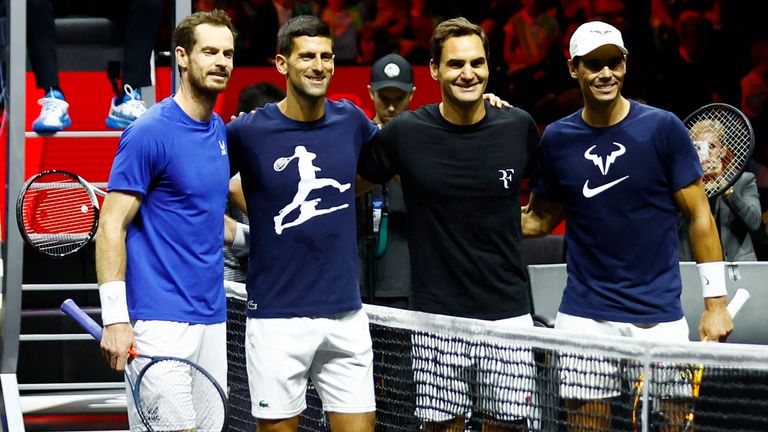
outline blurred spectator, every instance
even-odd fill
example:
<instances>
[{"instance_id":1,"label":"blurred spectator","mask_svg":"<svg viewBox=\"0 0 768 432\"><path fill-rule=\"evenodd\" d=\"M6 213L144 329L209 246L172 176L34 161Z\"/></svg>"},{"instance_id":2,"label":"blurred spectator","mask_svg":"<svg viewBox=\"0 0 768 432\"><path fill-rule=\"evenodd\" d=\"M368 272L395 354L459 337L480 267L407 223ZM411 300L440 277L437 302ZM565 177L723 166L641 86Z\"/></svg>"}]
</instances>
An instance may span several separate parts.
<instances>
[{"instance_id":1,"label":"blurred spectator","mask_svg":"<svg viewBox=\"0 0 768 432\"><path fill-rule=\"evenodd\" d=\"M376 15L373 23L375 27L386 32L393 49L397 48L401 39L405 36L409 22L409 15L408 2L405 0L377 0Z\"/></svg>"},{"instance_id":2,"label":"blurred spectator","mask_svg":"<svg viewBox=\"0 0 768 432\"><path fill-rule=\"evenodd\" d=\"M319 16L321 10L321 6L319 1L311 0L293 0L293 16L306 15L312 15Z\"/></svg>"},{"instance_id":3,"label":"blurred spectator","mask_svg":"<svg viewBox=\"0 0 768 432\"><path fill-rule=\"evenodd\" d=\"M751 234L761 227L761 213L758 192L754 174L745 171L730 188L717 197L708 201L714 217L723 251L724 260L729 262L740 261L753 261L757 260ZM724 133L724 126L717 120L703 120L690 127L690 133L702 164L705 189L709 190L708 186L717 187L716 179L730 169L729 165L733 157L730 151L723 143L721 139ZM681 261L694 261L689 235L689 224L684 218L680 218L678 224L678 250Z\"/></svg>"},{"instance_id":4,"label":"blurred spectator","mask_svg":"<svg viewBox=\"0 0 768 432\"><path fill-rule=\"evenodd\" d=\"M713 24L699 13L694 11L685 11L680 16L676 26L677 47L662 53L661 68L659 72L659 84L649 91L648 102L677 115L680 119L684 119L695 110L713 101L715 93L715 82L725 76L719 65L720 61L712 55L716 54L712 49L715 43ZM680 84L683 79L686 85Z\"/></svg>"},{"instance_id":5,"label":"blurred spectator","mask_svg":"<svg viewBox=\"0 0 768 432\"><path fill-rule=\"evenodd\" d=\"M294 0L271 0L274 6L277 13L278 19L278 28L283 26L284 24L294 16Z\"/></svg>"},{"instance_id":6,"label":"blurred spectator","mask_svg":"<svg viewBox=\"0 0 768 432\"><path fill-rule=\"evenodd\" d=\"M411 4L408 30L406 35L400 45L400 54L412 64L419 64L424 65L429 64L429 42L433 31L436 25L442 21L442 17L436 16L432 3L427 0L412 0Z\"/></svg>"},{"instance_id":7,"label":"blurred spectator","mask_svg":"<svg viewBox=\"0 0 768 432\"><path fill-rule=\"evenodd\" d=\"M327 6L322 10L321 18L328 26L331 32L333 43L333 48L336 64L347 64L351 63L355 60L357 53L357 31L362 25L362 20L356 8L351 7L347 4L349 0L327 0Z\"/></svg>"},{"instance_id":8,"label":"blurred spectator","mask_svg":"<svg viewBox=\"0 0 768 432\"><path fill-rule=\"evenodd\" d=\"M236 43L237 53L235 57L236 65L243 64L251 64L262 65L273 64L276 52L278 24L278 17L276 8L271 0L244 0L246 1L231 2L231 6L228 11L238 32Z\"/></svg>"},{"instance_id":9,"label":"blurred spectator","mask_svg":"<svg viewBox=\"0 0 768 432\"><path fill-rule=\"evenodd\" d=\"M768 165L768 155L766 151L768 140L768 40L762 38L751 45L750 52L753 66L746 76L741 79L740 83L742 96L740 105L741 109L750 120L755 131L756 143L754 158L763 165Z\"/></svg>"},{"instance_id":10,"label":"blurred spectator","mask_svg":"<svg viewBox=\"0 0 768 432\"><path fill-rule=\"evenodd\" d=\"M387 36L385 31L377 28L371 23L365 23L361 28L358 34L358 44L357 55L355 58L355 63L361 65L370 65L377 59L389 52L389 46L387 42Z\"/></svg>"},{"instance_id":11,"label":"blurred spectator","mask_svg":"<svg viewBox=\"0 0 768 432\"><path fill-rule=\"evenodd\" d=\"M40 115L32 124L32 129L39 133L55 133L72 125L68 112L69 107L59 81L55 17L73 13L107 17L119 26L124 40L124 57L121 76L112 82L115 95L111 100L105 124L108 128L123 129L147 110L141 99L140 87L151 86L150 56L156 42L160 23L161 9L161 0L128 0L114 4L95 1L85 1L74 3L70 9L64 8L71 3L49 0L27 0L27 41L30 63L35 76L36 86L46 93L38 102L42 107Z\"/></svg>"},{"instance_id":12,"label":"blurred spectator","mask_svg":"<svg viewBox=\"0 0 768 432\"><path fill-rule=\"evenodd\" d=\"M544 9L545 0L522 0L523 8L508 19L504 29L505 35L503 53L511 86L511 99L517 105L529 110L533 104L544 92L541 84L549 73L552 66L550 62L551 54L559 48L560 36L560 30L559 25L555 18Z\"/></svg>"}]
</instances>

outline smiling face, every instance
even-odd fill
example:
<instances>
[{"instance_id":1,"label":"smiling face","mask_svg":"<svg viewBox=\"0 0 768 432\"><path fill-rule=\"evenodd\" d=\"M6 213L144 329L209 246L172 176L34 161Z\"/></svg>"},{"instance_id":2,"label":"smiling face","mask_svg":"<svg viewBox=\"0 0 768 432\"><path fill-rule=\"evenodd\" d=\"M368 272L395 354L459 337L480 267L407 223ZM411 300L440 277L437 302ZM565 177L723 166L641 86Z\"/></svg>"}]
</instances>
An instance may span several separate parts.
<instances>
[{"instance_id":1,"label":"smiling face","mask_svg":"<svg viewBox=\"0 0 768 432\"><path fill-rule=\"evenodd\" d=\"M332 49L332 42L330 38L324 37L299 36L293 39L291 53L286 57L280 54L276 58L276 65L279 72L287 77L287 93L302 99L312 99L316 100L322 98L326 95L331 78L334 72L334 55Z\"/></svg>"},{"instance_id":2,"label":"smiling face","mask_svg":"<svg viewBox=\"0 0 768 432\"><path fill-rule=\"evenodd\" d=\"M572 77L578 80L585 102L588 105L612 103L619 99L626 71L626 56L614 45L603 45L583 56L568 61L569 70Z\"/></svg>"},{"instance_id":3,"label":"smiling face","mask_svg":"<svg viewBox=\"0 0 768 432\"><path fill-rule=\"evenodd\" d=\"M430 63L430 70L432 77L440 83L443 103L459 106L464 106L478 103L482 103L482 96L486 87L489 74L488 64L483 43L480 37L475 35L448 38L443 45L440 64Z\"/></svg>"},{"instance_id":4,"label":"smiling face","mask_svg":"<svg viewBox=\"0 0 768 432\"><path fill-rule=\"evenodd\" d=\"M189 54L182 47L177 47L177 60L185 72L186 78L191 88L199 94L215 94L225 90L232 72L234 52L234 38L232 33L227 27L202 24L195 27L195 43Z\"/></svg>"}]
</instances>

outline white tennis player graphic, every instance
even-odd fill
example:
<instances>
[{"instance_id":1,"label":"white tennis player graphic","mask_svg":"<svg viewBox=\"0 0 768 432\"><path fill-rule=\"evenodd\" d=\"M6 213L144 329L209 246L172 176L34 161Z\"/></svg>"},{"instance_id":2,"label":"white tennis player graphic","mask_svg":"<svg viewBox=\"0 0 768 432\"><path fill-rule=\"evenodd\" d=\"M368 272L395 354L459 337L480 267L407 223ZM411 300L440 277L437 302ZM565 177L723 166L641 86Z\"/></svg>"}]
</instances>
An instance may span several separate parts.
<instances>
[{"instance_id":1,"label":"white tennis player graphic","mask_svg":"<svg viewBox=\"0 0 768 432\"><path fill-rule=\"evenodd\" d=\"M279 211L278 215L274 217L275 231L279 236L287 228L299 225L314 217L346 208L350 205L345 204L328 208L317 208L322 199L318 198L307 201L307 197L311 191L328 186L338 189L341 194L350 188L350 183L342 184L331 178L317 178L316 172L322 170L313 164L316 154L308 151L303 145L295 146L294 154L289 157L282 157L275 160L273 167L275 171L282 171L293 159L297 159L298 170L300 178L297 187L297 191L292 201ZM283 220L295 209L299 209L299 215L292 221L283 224Z\"/></svg>"}]
</instances>

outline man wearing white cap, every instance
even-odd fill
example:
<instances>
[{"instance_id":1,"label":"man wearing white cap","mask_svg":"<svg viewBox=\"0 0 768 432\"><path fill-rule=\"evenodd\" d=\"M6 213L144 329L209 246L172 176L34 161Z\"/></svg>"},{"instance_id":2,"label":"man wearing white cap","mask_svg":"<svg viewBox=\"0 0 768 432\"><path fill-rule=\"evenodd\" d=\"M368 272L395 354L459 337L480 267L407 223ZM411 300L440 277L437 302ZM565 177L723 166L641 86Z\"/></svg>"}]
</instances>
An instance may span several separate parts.
<instances>
[{"instance_id":1,"label":"man wearing white cap","mask_svg":"<svg viewBox=\"0 0 768 432\"><path fill-rule=\"evenodd\" d=\"M689 329L683 315L675 229L679 211L689 220L691 244L701 277L705 309L701 317L699 331L702 340L723 341L734 327L727 311L723 257L715 226L701 181L702 171L695 149L683 124L672 114L622 97L621 90L627 68L627 51L619 30L608 24L596 21L580 25L570 40L569 73L579 83L585 107L547 127L541 141L541 176L534 183L528 206L523 211L523 232L526 237L546 234L567 214L568 279L555 324L557 328L602 335L616 335L658 340L688 340ZM606 431L610 429L610 398L620 394L615 363L569 357L561 359L563 370L581 364L581 369L563 375L561 390L568 409L568 421L572 431ZM687 409L674 401L690 396L690 382L686 388L673 388L660 395L669 426L683 423Z\"/></svg>"}]
</instances>

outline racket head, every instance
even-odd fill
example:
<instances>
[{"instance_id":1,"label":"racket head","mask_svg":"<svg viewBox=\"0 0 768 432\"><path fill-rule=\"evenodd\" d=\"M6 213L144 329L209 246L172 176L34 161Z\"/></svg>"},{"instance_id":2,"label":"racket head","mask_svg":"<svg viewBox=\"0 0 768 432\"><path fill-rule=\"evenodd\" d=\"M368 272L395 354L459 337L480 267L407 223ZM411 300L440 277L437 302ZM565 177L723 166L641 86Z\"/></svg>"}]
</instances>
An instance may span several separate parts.
<instances>
[{"instance_id":1,"label":"racket head","mask_svg":"<svg viewBox=\"0 0 768 432\"><path fill-rule=\"evenodd\" d=\"M200 366L188 360L174 357L148 357L139 355L134 361L142 361L146 363L132 381L129 377L136 410L141 420L149 431L184 430L191 430L211 432L227 431L229 413L227 400L225 392L212 376Z\"/></svg>"},{"instance_id":2,"label":"racket head","mask_svg":"<svg viewBox=\"0 0 768 432\"><path fill-rule=\"evenodd\" d=\"M727 190L734 184L746 167L752 156L755 140L753 128L747 117L738 109L730 105L722 103L713 103L700 108L686 118L683 122L697 150L704 171L703 180L705 190L708 198L713 198Z\"/></svg>"},{"instance_id":3,"label":"racket head","mask_svg":"<svg viewBox=\"0 0 768 432\"><path fill-rule=\"evenodd\" d=\"M289 162L290 162L291 158L287 157L281 157L277 159L276 159L273 165L273 169L278 172L283 171Z\"/></svg>"},{"instance_id":4,"label":"racket head","mask_svg":"<svg viewBox=\"0 0 768 432\"><path fill-rule=\"evenodd\" d=\"M95 235L98 228L99 208L97 197L88 183L76 174L60 170L48 170L37 174L27 180L17 199L16 212L18 228L24 241L37 252L56 258L64 257L77 252L89 243Z\"/></svg>"}]
</instances>

